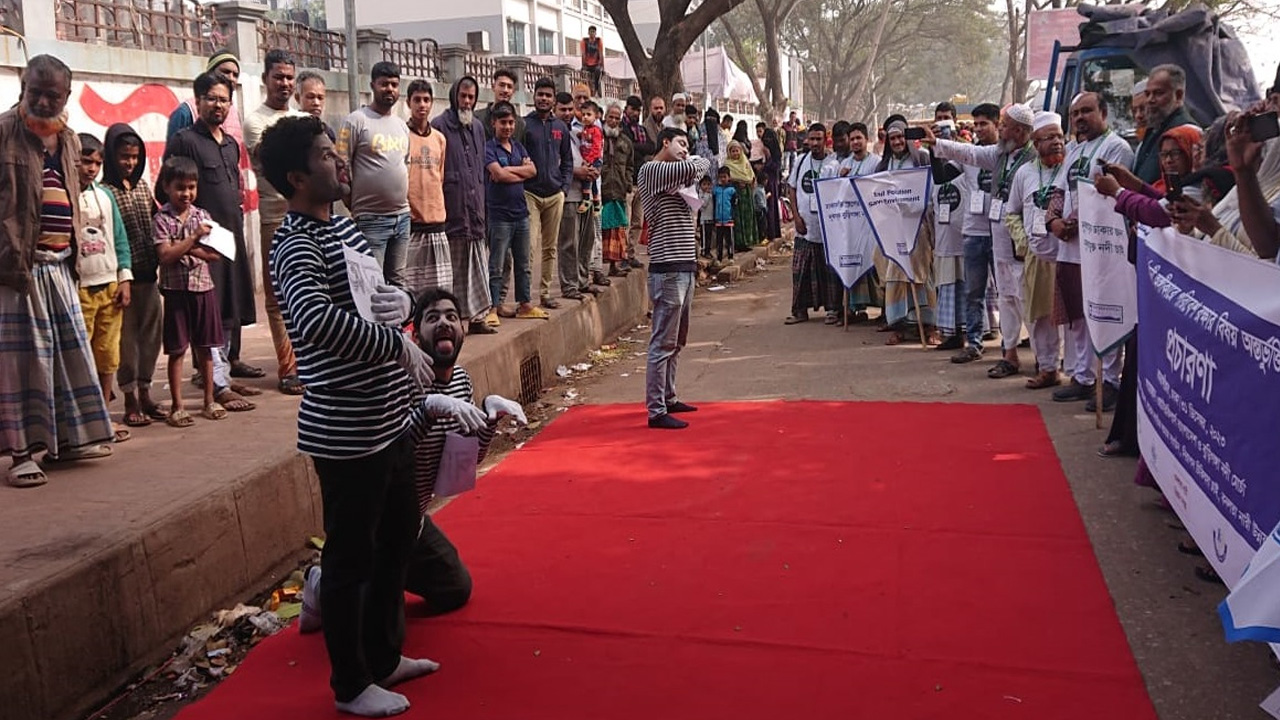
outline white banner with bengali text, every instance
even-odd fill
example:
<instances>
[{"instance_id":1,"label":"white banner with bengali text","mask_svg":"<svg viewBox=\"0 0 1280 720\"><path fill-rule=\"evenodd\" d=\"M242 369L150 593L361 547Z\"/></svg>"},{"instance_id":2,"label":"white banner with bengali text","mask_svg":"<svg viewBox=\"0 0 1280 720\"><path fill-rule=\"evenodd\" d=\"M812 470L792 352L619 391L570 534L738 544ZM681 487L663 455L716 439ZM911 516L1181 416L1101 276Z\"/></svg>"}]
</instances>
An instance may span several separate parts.
<instances>
[{"instance_id":1,"label":"white banner with bengali text","mask_svg":"<svg viewBox=\"0 0 1280 720\"><path fill-rule=\"evenodd\" d=\"M931 199L932 170L927 167L889 171L854 178L853 184L869 221L876 241L885 257L900 268L913 284L924 279L914 277L910 258L915 249L920 229Z\"/></svg>"},{"instance_id":2,"label":"white banner with bengali text","mask_svg":"<svg viewBox=\"0 0 1280 720\"><path fill-rule=\"evenodd\" d=\"M1116 349L1129 338L1137 322L1137 271L1128 259L1128 232L1126 219L1115 210L1115 199L1099 193L1089 181L1082 179L1078 185L1079 238L1084 311L1089 334L1098 355L1104 355Z\"/></svg>"},{"instance_id":3,"label":"white banner with bengali text","mask_svg":"<svg viewBox=\"0 0 1280 720\"><path fill-rule=\"evenodd\" d=\"M872 229L850 177L831 177L816 180L815 187L819 205L819 217L828 265L839 278L846 289L851 288L860 278L874 267L873 259L876 242Z\"/></svg>"}]
</instances>

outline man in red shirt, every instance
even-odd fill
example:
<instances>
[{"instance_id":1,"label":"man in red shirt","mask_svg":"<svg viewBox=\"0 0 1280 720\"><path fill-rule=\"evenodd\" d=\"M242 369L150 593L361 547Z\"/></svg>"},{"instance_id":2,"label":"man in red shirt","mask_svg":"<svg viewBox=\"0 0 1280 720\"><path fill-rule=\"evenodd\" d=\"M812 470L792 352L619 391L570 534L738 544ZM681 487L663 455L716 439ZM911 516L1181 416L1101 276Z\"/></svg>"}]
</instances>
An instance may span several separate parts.
<instances>
[{"instance_id":1,"label":"man in red shirt","mask_svg":"<svg viewBox=\"0 0 1280 720\"><path fill-rule=\"evenodd\" d=\"M597 30L596 26L589 26L588 31L588 36L580 41L580 54L582 68L587 72L590 79L593 94L597 97L602 96L601 83L601 75L603 68L604 53L603 40L597 36Z\"/></svg>"}]
</instances>

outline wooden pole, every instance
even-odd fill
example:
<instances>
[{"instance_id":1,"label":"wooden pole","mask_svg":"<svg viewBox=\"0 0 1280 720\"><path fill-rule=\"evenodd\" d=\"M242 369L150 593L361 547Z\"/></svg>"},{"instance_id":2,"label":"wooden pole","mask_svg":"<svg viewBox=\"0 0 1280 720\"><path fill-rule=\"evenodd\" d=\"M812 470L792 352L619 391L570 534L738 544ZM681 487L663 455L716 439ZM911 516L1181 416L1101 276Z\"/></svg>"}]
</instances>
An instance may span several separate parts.
<instances>
[{"instance_id":1,"label":"wooden pole","mask_svg":"<svg viewBox=\"0 0 1280 720\"><path fill-rule=\"evenodd\" d=\"M916 283L910 282L910 292L912 303L915 307L918 327L922 349L928 350L927 340L922 320L922 314L915 293Z\"/></svg>"},{"instance_id":2,"label":"wooden pole","mask_svg":"<svg viewBox=\"0 0 1280 720\"><path fill-rule=\"evenodd\" d=\"M843 295L843 304L841 309L841 313L843 320L843 328L846 333L849 327L849 289L845 287Z\"/></svg>"},{"instance_id":3,"label":"wooden pole","mask_svg":"<svg viewBox=\"0 0 1280 720\"><path fill-rule=\"evenodd\" d=\"M1104 382L1103 375L1103 365L1102 358L1098 357L1096 361L1097 365L1095 384L1095 402L1096 406L1095 413L1096 429L1103 429L1103 422L1102 418L1103 412L1103 398L1104 394L1103 389Z\"/></svg>"}]
</instances>

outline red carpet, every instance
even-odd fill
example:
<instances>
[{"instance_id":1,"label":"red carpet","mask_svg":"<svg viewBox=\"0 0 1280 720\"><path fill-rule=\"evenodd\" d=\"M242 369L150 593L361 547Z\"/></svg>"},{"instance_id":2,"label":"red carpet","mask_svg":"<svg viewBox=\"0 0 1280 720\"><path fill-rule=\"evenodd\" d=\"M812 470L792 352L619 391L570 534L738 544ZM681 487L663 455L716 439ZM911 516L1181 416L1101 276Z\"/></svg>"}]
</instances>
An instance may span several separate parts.
<instances>
[{"instance_id":1,"label":"red carpet","mask_svg":"<svg viewBox=\"0 0 1280 720\"><path fill-rule=\"evenodd\" d=\"M1035 407L1023 406L777 402L711 405L688 417L694 426L683 432L648 431L639 406L575 407L481 481L479 490L451 504L435 518L460 548L475 577L476 592L468 608L445 618L411 620L407 652L443 662L439 674L401 687L414 705L409 715L456 720L851 719L1155 719L1054 450ZM290 629L263 643L231 678L179 716L180 720L334 718L322 639Z\"/></svg>"}]
</instances>

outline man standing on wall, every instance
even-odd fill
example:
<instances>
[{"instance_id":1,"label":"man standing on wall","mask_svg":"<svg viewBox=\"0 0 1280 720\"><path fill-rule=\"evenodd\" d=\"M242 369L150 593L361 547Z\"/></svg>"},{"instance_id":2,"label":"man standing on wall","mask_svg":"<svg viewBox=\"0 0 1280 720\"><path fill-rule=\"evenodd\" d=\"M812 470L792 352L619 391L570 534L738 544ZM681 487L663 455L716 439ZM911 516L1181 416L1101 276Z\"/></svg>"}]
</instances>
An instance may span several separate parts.
<instances>
[{"instance_id":1,"label":"man standing on wall","mask_svg":"<svg viewBox=\"0 0 1280 720\"><path fill-rule=\"evenodd\" d=\"M257 180L259 197L260 253L262 284L265 297L265 307L278 365L278 388L283 394L298 395L304 391L297 377L297 362L275 296L270 290L269 268L266 260L272 238L288 209L284 198L267 182L257 158L257 150L263 131L282 117L303 115L289 107L289 101L295 87L295 59L286 50L275 49L268 52L264 60L265 69L262 78L265 90L264 103L246 117L244 125L245 142Z\"/></svg>"},{"instance_id":2,"label":"man standing on wall","mask_svg":"<svg viewBox=\"0 0 1280 720\"><path fill-rule=\"evenodd\" d=\"M593 93L597 97L602 96L601 81L604 58L603 40L597 36L597 30L596 26L589 26L588 31L588 36L582 39L580 45L580 54L582 67L589 76Z\"/></svg>"}]
</instances>

